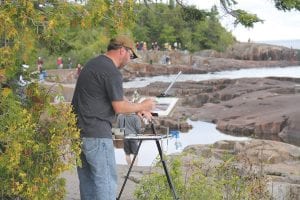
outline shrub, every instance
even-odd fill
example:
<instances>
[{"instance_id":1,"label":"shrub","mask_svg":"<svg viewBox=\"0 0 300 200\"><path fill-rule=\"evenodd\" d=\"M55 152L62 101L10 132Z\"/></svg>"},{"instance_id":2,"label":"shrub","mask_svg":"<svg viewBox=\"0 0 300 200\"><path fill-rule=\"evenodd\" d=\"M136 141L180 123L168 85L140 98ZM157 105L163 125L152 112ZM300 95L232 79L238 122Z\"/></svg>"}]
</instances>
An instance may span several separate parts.
<instances>
[{"instance_id":1,"label":"shrub","mask_svg":"<svg viewBox=\"0 0 300 200\"><path fill-rule=\"evenodd\" d=\"M234 157L228 157L216 164L207 163L203 158L198 157L189 162L185 162L183 167L181 159L182 155L170 160L169 159L170 174L178 196L181 200L208 200L212 199L216 200L233 199L238 200L251 199L270 199L266 186L266 178L262 175L258 175L252 171L252 172L243 173L244 169L239 169L234 162ZM144 176L135 191L135 197L140 200L172 200L173 197L168 184L164 172L163 174L160 169L159 172L154 172L148 175Z\"/></svg>"},{"instance_id":2,"label":"shrub","mask_svg":"<svg viewBox=\"0 0 300 200\"><path fill-rule=\"evenodd\" d=\"M47 91L36 84L32 84L26 89L27 99L23 103L12 93L1 93L0 96L0 199L63 199L65 192L64 186L65 180L59 177L61 173L75 165L80 151L79 131L76 127L75 117L71 110L70 105L64 104L50 104L50 97Z\"/></svg>"}]
</instances>

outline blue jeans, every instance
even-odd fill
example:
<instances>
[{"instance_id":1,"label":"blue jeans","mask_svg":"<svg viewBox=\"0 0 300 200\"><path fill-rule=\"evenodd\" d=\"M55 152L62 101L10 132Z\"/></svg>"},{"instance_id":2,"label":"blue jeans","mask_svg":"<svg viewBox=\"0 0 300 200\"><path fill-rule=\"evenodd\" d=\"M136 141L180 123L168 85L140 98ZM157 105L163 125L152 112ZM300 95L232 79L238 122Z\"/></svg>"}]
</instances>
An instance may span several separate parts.
<instances>
[{"instance_id":1,"label":"blue jeans","mask_svg":"<svg viewBox=\"0 0 300 200\"><path fill-rule=\"evenodd\" d=\"M81 200L116 200L117 181L117 177L115 156L113 143L112 139L104 138L82 138L82 151L81 155L82 167L78 167L77 169L80 185L80 192Z\"/></svg>"}]
</instances>

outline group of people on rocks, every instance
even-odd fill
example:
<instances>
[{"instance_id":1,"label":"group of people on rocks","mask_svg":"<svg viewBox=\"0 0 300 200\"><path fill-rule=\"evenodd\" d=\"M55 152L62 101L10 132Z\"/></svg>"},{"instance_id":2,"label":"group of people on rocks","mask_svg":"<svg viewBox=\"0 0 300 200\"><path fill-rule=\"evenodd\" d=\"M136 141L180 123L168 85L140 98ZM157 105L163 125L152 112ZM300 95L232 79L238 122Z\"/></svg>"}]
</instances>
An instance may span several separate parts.
<instances>
[{"instance_id":1,"label":"group of people on rocks","mask_svg":"<svg viewBox=\"0 0 300 200\"><path fill-rule=\"evenodd\" d=\"M37 71L41 74L39 75L43 74L45 70L44 69L44 62L42 58L43 57L38 57L37 62ZM63 69L64 63L62 57L58 57L56 62L57 68L58 69ZM77 79L82 69L82 66L79 62L76 67L76 77ZM71 58L70 57L67 59L67 63L68 69L72 69L73 67L73 62Z\"/></svg>"},{"instance_id":2,"label":"group of people on rocks","mask_svg":"<svg viewBox=\"0 0 300 200\"><path fill-rule=\"evenodd\" d=\"M69 58L68 56L66 63L64 62L63 57L59 56L56 61L56 68L59 69L64 69L64 64L66 64L67 68L68 69L72 69L74 65L73 61L70 56ZM40 75L45 73L44 66L44 59L43 61L42 57L38 57L37 62L37 70L40 74ZM147 45L147 42L143 41L139 42L136 42L136 50L143 51L144 51L148 50ZM151 47L149 50L155 50L159 51L160 50L160 46L159 46L157 41L155 41L151 43ZM77 79L82 70L82 66L79 62L76 66L76 79ZM165 59L165 63L168 64L170 64L170 60L168 56ZM170 49L168 48L164 47L167 49ZM177 45L174 46L177 47Z\"/></svg>"},{"instance_id":3,"label":"group of people on rocks","mask_svg":"<svg viewBox=\"0 0 300 200\"><path fill-rule=\"evenodd\" d=\"M63 69L64 68L64 64L63 59L62 57L58 57L57 60L56 65L57 63L57 69ZM68 69L72 69L73 67L73 62L71 58L69 56L67 60L67 65Z\"/></svg>"},{"instance_id":4,"label":"group of people on rocks","mask_svg":"<svg viewBox=\"0 0 300 200\"><path fill-rule=\"evenodd\" d=\"M143 41L139 42L136 42L136 49L140 51L143 50L143 51L148 50L147 45L147 43ZM154 42L152 42L151 45L151 50L160 50L160 47L156 41Z\"/></svg>"},{"instance_id":5,"label":"group of people on rocks","mask_svg":"<svg viewBox=\"0 0 300 200\"><path fill-rule=\"evenodd\" d=\"M161 50L161 48L158 44L157 41L152 42L151 45L150 49L147 48L147 42L143 41L139 42L136 42L136 49L139 51L153 50L157 50L157 51ZM163 44L163 48L166 50L174 50L181 49L181 43L179 42L174 42L174 44L171 44L167 42Z\"/></svg>"}]
</instances>

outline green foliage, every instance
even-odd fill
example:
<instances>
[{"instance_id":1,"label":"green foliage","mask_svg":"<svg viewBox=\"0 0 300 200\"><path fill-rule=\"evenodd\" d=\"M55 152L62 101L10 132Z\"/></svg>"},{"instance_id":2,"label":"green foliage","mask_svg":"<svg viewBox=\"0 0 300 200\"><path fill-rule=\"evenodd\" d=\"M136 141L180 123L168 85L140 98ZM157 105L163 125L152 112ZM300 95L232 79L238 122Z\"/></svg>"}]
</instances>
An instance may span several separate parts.
<instances>
[{"instance_id":1,"label":"green foliage","mask_svg":"<svg viewBox=\"0 0 300 200\"><path fill-rule=\"evenodd\" d=\"M235 19L234 23L235 25L242 24L243 26L252 28L256 22L263 22L256 14L252 14L247 12L247 11L239 9L232 9L232 6L238 4L238 1L234 0L220 0L220 4L221 4L226 13L234 17ZM298 0L273 0L274 4L275 7L279 10L287 11L296 10L300 11L300 1Z\"/></svg>"},{"instance_id":2,"label":"green foliage","mask_svg":"<svg viewBox=\"0 0 300 200\"><path fill-rule=\"evenodd\" d=\"M77 63L85 63L91 56L98 55L106 51L106 47L109 39L103 30L103 29L99 28L95 29L77 30L70 32L68 37L73 46L72 50L69 51L67 56L76 59Z\"/></svg>"},{"instance_id":3,"label":"green foliage","mask_svg":"<svg viewBox=\"0 0 300 200\"><path fill-rule=\"evenodd\" d=\"M217 20L212 19L200 22L196 25L196 26L194 34L194 39L192 44L195 50L196 50L196 45L202 49L213 49L219 51L224 51L228 46L234 42L234 40L231 34L226 31Z\"/></svg>"},{"instance_id":4,"label":"green foliage","mask_svg":"<svg viewBox=\"0 0 300 200\"><path fill-rule=\"evenodd\" d=\"M160 39L163 41L165 41L172 44L175 42L176 42L176 34L175 36L176 31L174 27L167 24L165 24L162 29L161 33L160 34Z\"/></svg>"},{"instance_id":5,"label":"green foliage","mask_svg":"<svg viewBox=\"0 0 300 200\"><path fill-rule=\"evenodd\" d=\"M193 6L189 6L187 7L183 7L181 10L181 14L182 16L184 21L200 21L205 20L206 17L209 16L209 13L204 10L200 10L196 8Z\"/></svg>"},{"instance_id":6,"label":"green foliage","mask_svg":"<svg viewBox=\"0 0 300 200\"><path fill-rule=\"evenodd\" d=\"M59 56L78 53L80 55L85 49L85 54L90 54L82 56L80 59L93 56L89 53L95 54L102 50L97 48L107 41L106 38L119 32L126 32L131 29L135 16L133 9L134 1L130 0L123 2L118 1L96 0L89 0L87 5L81 5L58 0L45 1L27 0L9 1L1 1L0 6L0 19L1 23L0 30L0 67L6 69L10 68L12 73L7 78L7 80L14 79L17 74L13 68L24 62L34 67L30 70L36 70L36 57L41 56L45 59L54 55L55 59ZM103 38L98 36L97 41L89 41L93 45L90 51L86 51L88 48L81 50L77 49L70 35L70 34L82 29L86 30L84 34L89 35L89 31L98 30L97 35L110 35ZM46 52L46 55L40 55L42 53ZM85 62L84 59L79 62ZM73 57L77 57L77 54Z\"/></svg>"},{"instance_id":7,"label":"green foliage","mask_svg":"<svg viewBox=\"0 0 300 200\"><path fill-rule=\"evenodd\" d=\"M266 191L266 181L265 177L256 174L248 171L244 175L243 170L236 167L234 157L231 156L223 159L225 161L212 165L200 157L195 158L191 161L182 163L180 155L168 162L168 166L170 166L170 175L175 186L175 189L180 199L185 200L208 200L212 199L217 200L230 199L242 200L247 199L256 200L269 199L269 195ZM173 197L168 184L164 173L160 169L160 172L154 172L143 177L135 192L135 197L140 200L152 200L156 199L165 200L173 199Z\"/></svg>"},{"instance_id":8,"label":"green foliage","mask_svg":"<svg viewBox=\"0 0 300 200\"><path fill-rule=\"evenodd\" d=\"M152 42L157 41L162 48L164 43L174 44L175 42L180 43L182 48L193 52L205 49L214 49L220 51L225 50L228 45L232 44L234 40L233 36L222 27L217 18L218 14L214 8L210 12L196 9L195 7L183 7L178 6L174 8L171 8L164 4L149 4L148 7L141 5L139 7L137 22L135 28L133 29L134 35L138 41L146 41L149 45ZM172 20L169 20L171 16Z\"/></svg>"},{"instance_id":9,"label":"green foliage","mask_svg":"<svg viewBox=\"0 0 300 200\"><path fill-rule=\"evenodd\" d=\"M298 0L274 0L275 6L277 9L285 11L289 11L294 9L299 11L300 9L300 1Z\"/></svg>"},{"instance_id":10,"label":"green foliage","mask_svg":"<svg viewBox=\"0 0 300 200\"><path fill-rule=\"evenodd\" d=\"M234 23L236 25L240 23L241 24L245 26L246 27L253 27L254 25L254 23L261 22L263 22L263 20L259 19L257 15L255 14L251 14L246 12L246 11L238 9L239 10L235 10L234 12L237 17Z\"/></svg>"},{"instance_id":11,"label":"green foliage","mask_svg":"<svg viewBox=\"0 0 300 200\"><path fill-rule=\"evenodd\" d=\"M19 100L10 92L6 93L2 92L0 96L0 190L0 199L20 198L23 199L63 199L65 192L64 186L65 180L59 177L62 172L76 165L76 159L78 158L80 151L79 131L76 127L75 115L71 112L71 107L66 104L53 105L49 103L50 98L47 91L35 84L31 84L26 92L29 98L25 105L21 104Z\"/></svg>"},{"instance_id":12,"label":"green foliage","mask_svg":"<svg viewBox=\"0 0 300 200\"><path fill-rule=\"evenodd\" d=\"M167 200L172 200L173 198L171 191L170 191L168 183L165 174L163 174L159 172L154 172L149 175L145 176L144 176L139 186L136 190L135 192L135 196L140 200L150 200L154 199ZM170 171L170 175L172 178L172 182L175 183L176 190L177 192L182 190L183 188L183 182L181 168L181 164L178 160L174 160L174 161L171 166Z\"/></svg>"}]
</instances>

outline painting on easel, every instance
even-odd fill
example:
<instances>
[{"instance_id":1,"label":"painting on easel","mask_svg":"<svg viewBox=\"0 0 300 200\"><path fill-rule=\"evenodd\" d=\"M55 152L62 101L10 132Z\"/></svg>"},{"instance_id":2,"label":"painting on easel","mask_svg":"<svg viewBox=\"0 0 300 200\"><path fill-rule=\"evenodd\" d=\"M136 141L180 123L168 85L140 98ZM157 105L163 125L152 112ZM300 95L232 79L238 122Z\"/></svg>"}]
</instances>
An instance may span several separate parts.
<instances>
[{"instance_id":1,"label":"painting on easel","mask_svg":"<svg viewBox=\"0 0 300 200\"><path fill-rule=\"evenodd\" d=\"M151 112L157 114L159 116L168 116L175 106L178 100L178 98L174 97L157 97L156 99L155 97L156 103L156 108ZM140 102L144 100L146 98L141 98Z\"/></svg>"}]
</instances>

